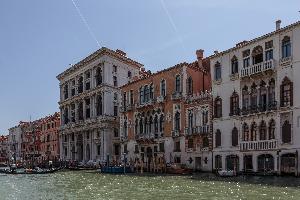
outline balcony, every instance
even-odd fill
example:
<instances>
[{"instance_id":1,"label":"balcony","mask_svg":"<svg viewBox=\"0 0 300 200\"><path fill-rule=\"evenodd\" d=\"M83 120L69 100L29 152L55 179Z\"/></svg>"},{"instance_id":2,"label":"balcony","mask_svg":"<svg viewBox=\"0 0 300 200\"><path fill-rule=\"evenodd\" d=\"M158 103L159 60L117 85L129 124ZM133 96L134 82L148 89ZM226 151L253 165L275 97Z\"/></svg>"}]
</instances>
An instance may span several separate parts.
<instances>
[{"instance_id":1,"label":"balcony","mask_svg":"<svg viewBox=\"0 0 300 200\"><path fill-rule=\"evenodd\" d=\"M146 102L141 102L140 104L140 102L136 104L136 108L141 108L149 106L153 106L155 102L155 100L154 99L150 99Z\"/></svg>"},{"instance_id":2,"label":"balcony","mask_svg":"<svg viewBox=\"0 0 300 200\"><path fill-rule=\"evenodd\" d=\"M178 100L182 99L183 95L182 97L182 92L174 92L172 95L171 99L174 100Z\"/></svg>"},{"instance_id":3,"label":"balcony","mask_svg":"<svg viewBox=\"0 0 300 200\"><path fill-rule=\"evenodd\" d=\"M274 60L270 60L266 61L250 66L246 68L241 69L241 77L244 78L242 77L247 77L261 73L265 71L272 70L274 70Z\"/></svg>"},{"instance_id":4,"label":"balcony","mask_svg":"<svg viewBox=\"0 0 300 200\"><path fill-rule=\"evenodd\" d=\"M185 128L185 135L190 136L188 135L203 134L208 134L210 131L210 125L204 125L202 126L198 126L191 128Z\"/></svg>"},{"instance_id":5,"label":"balcony","mask_svg":"<svg viewBox=\"0 0 300 200\"><path fill-rule=\"evenodd\" d=\"M134 107L134 105L132 104L130 104L126 106L127 111L132 111Z\"/></svg>"},{"instance_id":6,"label":"balcony","mask_svg":"<svg viewBox=\"0 0 300 200\"><path fill-rule=\"evenodd\" d=\"M246 107L243 107L241 111L241 114L244 115L248 115L260 113L274 111L272 110L277 110L277 101L273 101L275 102L271 102L268 104L264 104L254 105Z\"/></svg>"},{"instance_id":7,"label":"balcony","mask_svg":"<svg viewBox=\"0 0 300 200\"><path fill-rule=\"evenodd\" d=\"M269 150L273 150L278 148L278 144L277 140L273 139L274 140L270 140L252 141L244 141L240 142L240 151L252 151Z\"/></svg>"},{"instance_id":8,"label":"balcony","mask_svg":"<svg viewBox=\"0 0 300 200\"><path fill-rule=\"evenodd\" d=\"M292 64L292 57L290 57L292 56L280 59L280 65L283 66L288 66Z\"/></svg>"}]
</instances>

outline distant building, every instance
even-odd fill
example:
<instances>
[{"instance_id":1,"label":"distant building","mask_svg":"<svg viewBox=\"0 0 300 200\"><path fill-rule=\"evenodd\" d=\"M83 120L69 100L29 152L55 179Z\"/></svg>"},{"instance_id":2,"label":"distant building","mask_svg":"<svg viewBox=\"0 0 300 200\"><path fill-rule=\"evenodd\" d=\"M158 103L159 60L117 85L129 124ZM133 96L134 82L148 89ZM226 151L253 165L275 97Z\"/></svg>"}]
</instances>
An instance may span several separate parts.
<instances>
[{"instance_id":1,"label":"distant building","mask_svg":"<svg viewBox=\"0 0 300 200\"><path fill-rule=\"evenodd\" d=\"M4 164L8 162L9 158L9 151L8 136L2 136L4 135L0 136L0 164Z\"/></svg>"},{"instance_id":2,"label":"distant building","mask_svg":"<svg viewBox=\"0 0 300 200\"><path fill-rule=\"evenodd\" d=\"M9 147L9 159L11 160L13 159L17 161L21 161L22 159L21 151L22 137L22 127L24 124L24 122L20 122L19 125L16 126L9 129L8 141Z\"/></svg>"},{"instance_id":3,"label":"distant building","mask_svg":"<svg viewBox=\"0 0 300 200\"><path fill-rule=\"evenodd\" d=\"M40 121L41 131L41 153L40 151L42 162L49 161L57 161L60 159L59 148L59 136L58 132L60 127L60 113L54 113L54 114L41 119Z\"/></svg>"},{"instance_id":4,"label":"distant building","mask_svg":"<svg viewBox=\"0 0 300 200\"><path fill-rule=\"evenodd\" d=\"M73 160L86 162L91 160L104 162L108 159L117 159L120 155L119 126L119 108L120 92L119 87L133 80L133 77L139 76L140 73L146 73L141 71L143 65L127 57L123 51L118 50L114 51L107 48L103 47L57 76L57 78L60 82L60 100L59 104L61 112L61 127L59 132L60 148L60 158L64 160Z\"/></svg>"},{"instance_id":5,"label":"distant building","mask_svg":"<svg viewBox=\"0 0 300 200\"><path fill-rule=\"evenodd\" d=\"M212 169L210 164L212 144L211 133L211 99L210 92L211 86L209 68L209 59L203 59L203 50L197 51L198 61L192 64L182 63L153 74L148 74L140 78L121 87L122 95L122 99L120 109L120 132L122 147L122 153L125 153L128 161L132 163L142 163L144 168L151 171L167 163L174 163L185 164L190 168L207 171Z\"/></svg>"},{"instance_id":6,"label":"distant building","mask_svg":"<svg viewBox=\"0 0 300 200\"><path fill-rule=\"evenodd\" d=\"M300 87L300 22L281 28L280 21L277 21L275 31L249 41L245 41L238 44L234 47L222 52L216 52L215 55L211 56L212 90L214 101L214 119L213 124L214 138L213 163L214 169L232 170L248 172L258 172L265 173L270 172L298 174L300 169L298 153L300 149L300 90L296 88Z\"/></svg>"}]
</instances>

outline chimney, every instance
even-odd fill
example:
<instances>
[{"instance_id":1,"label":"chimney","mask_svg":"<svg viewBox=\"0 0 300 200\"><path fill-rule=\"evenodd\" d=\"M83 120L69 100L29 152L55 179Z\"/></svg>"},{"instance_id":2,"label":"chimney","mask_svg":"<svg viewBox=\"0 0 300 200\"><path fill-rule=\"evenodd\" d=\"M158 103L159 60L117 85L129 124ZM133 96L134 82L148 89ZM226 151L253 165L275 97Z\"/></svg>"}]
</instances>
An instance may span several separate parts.
<instances>
[{"instance_id":1,"label":"chimney","mask_svg":"<svg viewBox=\"0 0 300 200\"><path fill-rule=\"evenodd\" d=\"M218 54L219 53L217 49L216 51L215 49L214 54Z\"/></svg>"},{"instance_id":2,"label":"chimney","mask_svg":"<svg viewBox=\"0 0 300 200\"><path fill-rule=\"evenodd\" d=\"M277 20L276 23L276 31L280 29L281 27L280 28L281 24L281 20Z\"/></svg>"},{"instance_id":3,"label":"chimney","mask_svg":"<svg viewBox=\"0 0 300 200\"><path fill-rule=\"evenodd\" d=\"M203 57L204 50L200 49L198 50L196 50L196 54L198 62L199 69L200 68L204 67L203 66L202 62L203 60L204 55Z\"/></svg>"}]
</instances>

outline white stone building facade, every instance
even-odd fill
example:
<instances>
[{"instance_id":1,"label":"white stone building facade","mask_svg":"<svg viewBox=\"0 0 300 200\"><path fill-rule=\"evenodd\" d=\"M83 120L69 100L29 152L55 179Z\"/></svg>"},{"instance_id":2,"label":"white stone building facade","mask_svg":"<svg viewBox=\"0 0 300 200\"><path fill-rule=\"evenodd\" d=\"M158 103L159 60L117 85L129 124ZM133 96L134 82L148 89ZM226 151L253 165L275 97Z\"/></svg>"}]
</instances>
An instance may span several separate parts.
<instances>
[{"instance_id":1,"label":"white stone building facade","mask_svg":"<svg viewBox=\"0 0 300 200\"><path fill-rule=\"evenodd\" d=\"M119 50L114 51L107 48L101 48L81 61L57 76L60 83L60 94L61 126L59 135L60 145L60 158L63 160L75 160L80 162L97 161L105 162L109 159L118 159L120 155L119 128L119 118L118 120L120 94L119 87L129 82L135 76L139 75L142 65L139 63L128 58L125 53Z\"/></svg>"},{"instance_id":2,"label":"white stone building facade","mask_svg":"<svg viewBox=\"0 0 300 200\"><path fill-rule=\"evenodd\" d=\"M250 41L245 41L238 44L234 47L222 52L216 52L211 58L212 89L214 105L213 134L214 134L213 169L234 170L241 172L284 173L299 174L299 160L298 153L300 149L300 89L300 44L300 22L288 26L280 29L280 21L277 21L275 31Z\"/></svg>"},{"instance_id":3,"label":"white stone building facade","mask_svg":"<svg viewBox=\"0 0 300 200\"><path fill-rule=\"evenodd\" d=\"M22 128L19 124L18 126L13 127L9 129L8 142L9 149L8 154L10 160L14 159L17 161L21 161L22 157L21 147L22 141Z\"/></svg>"}]
</instances>

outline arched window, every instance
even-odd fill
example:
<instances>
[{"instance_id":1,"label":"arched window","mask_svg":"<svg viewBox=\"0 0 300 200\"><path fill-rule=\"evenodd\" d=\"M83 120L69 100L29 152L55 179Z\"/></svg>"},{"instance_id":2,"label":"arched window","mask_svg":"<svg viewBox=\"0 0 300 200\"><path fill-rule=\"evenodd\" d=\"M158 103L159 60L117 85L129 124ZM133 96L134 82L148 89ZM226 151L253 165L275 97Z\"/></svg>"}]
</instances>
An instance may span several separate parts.
<instances>
[{"instance_id":1,"label":"arched window","mask_svg":"<svg viewBox=\"0 0 300 200\"><path fill-rule=\"evenodd\" d=\"M269 109L274 109L276 108L275 93L275 81L273 78L269 81L268 94L268 105Z\"/></svg>"},{"instance_id":2,"label":"arched window","mask_svg":"<svg viewBox=\"0 0 300 200\"><path fill-rule=\"evenodd\" d=\"M138 125L139 123L137 118L135 121L135 134L138 135Z\"/></svg>"},{"instance_id":3,"label":"arched window","mask_svg":"<svg viewBox=\"0 0 300 200\"><path fill-rule=\"evenodd\" d=\"M188 127L191 128L193 127L193 115L192 111L189 111L188 116Z\"/></svg>"},{"instance_id":4,"label":"arched window","mask_svg":"<svg viewBox=\"0 0 300 200\"><path fill-rule=\"evenodd\" d=\"M216 147L220 147L221 145L221 131L218 129L217 128L215 135L215 145Z\"/></svg>"},{"instance_id":5,"label":"arched window","mask_svg":"<svg viewBox=\"0 0 300 200\"><path fill-rule=\"evenodd\" d=\"M162 133L164 130L164 117L162 114L160 117L160 132Z\"/></svg>"},{"instance_id":6,"label":"arched window","mask_svg":"<svg viewBox=\"0 0 300 200\"><path fill-rule=\"evenodd\" d=\"M280 94L281 102L281 107L290 106L294 105L293 104L293 83L286 77L285 77L282 83L281 88Z\"/></svg>"},{"instance_id":7,"label":"arched window","mask_svg":"<svg viewBox=\"0 0 300 200\"><path fill-rule=\"evenodd\" d=\"M282 58L286 58L291 56L291 46L290 37L287 36L286 35L282 41Z\"/></svg>"},{"instance_id":8,"label":"arched window","mask_svg":"<svg viewBox=\"0 0 300 200\"><path fill-rule=\"evenodd\" d=\"M149 99L151 99L151 101L154 97L154 90L153 92L154 87L153 89L153 85L151 82L150 86L149 91L150 89L149 93L150 91Z\"/></svg>"},{"instance_id":9,"label":"arched window","mask_svg":"<svg viewBox=\"0 0 300 200\"><path fill-rule=\"evenodd\" d=\"M247 123L244 123L243 126L243 141L249 141L249 127Z\"/></svg>"},{"instance_id":10,"label":"arched window","mask_svg":"<svg viewBox=\"0 0 300 200\"><path fill-rule=\"evenodd\" d=\"M99 66L96 70L96 76L95 74L96 84L97 86L101 84L102 82L102 70Z\"/></svg>"},{"instance_id":11,"label":"arched window","mask_svg":"<svg viewBox=\"0 0 300 200\"><path fill-rule=\"evenodd\" d=\"M238 130L235 126L232 131L232 146L238 146Z\"/></svg>"},{"instance_id":12,"label":"arched window","mask_svg":"<svg viewBox=\"0 0 300 200\"><path fill-rule=\"evenodd\" d=\"M283 125L282 128L282 142L285 143L290 143L291 141L291 125L289 121L287 120L286 120Z\"/></svg>"},{"instance_id":13,"label":"arched window","mask_svg":"<svg viewBox=\"0 0 300 200\"><path fill-rule=\"evenodd\" d=\"M148 102L150 98L150 92L149 87L150 86L146 85L144 87L144 102Z\"/></svg>"},{"instance_id":14,"label":"arched window","mask_svg":"<svg viewBox=\"0 0 300 200\"><path fill-rule=\"evenodd\" d=\"M154 132L157 133L158 131L158 117L159 116L155 115L154 120Z\"/></svg>"},{"instance_id":15,"label":"arched window","mask_svg":"<svg viewBox=\"0 0 300 200\"><path fill-rule=\"evenodd\" d=\"M257 107L257 87L255 83L253 83L251 87L251 99L250 97L251 105L251 109L252 111L256 111Z\"/></svg>"},{"instance_id":16,"label":"arched window","mask_svg":"<svg viewBox=\"0 0 300 200\"><path fill-rule=\"evenodd\" d=\"M128 134L127 129L127 118L125 115L124 119L124 123L123 126L124 124L123 129L123 136L126 137L128 136L127 132Z\"/></svg>"},{"instance_id":17,"label":"arched window","mask_svg":"<svg viewBox=\"0 0 300 200\"><path fill-rule=\"evenodd\" d=\"M259 137L260 135L259 139L262 140L266 140L267 138L267 129L265 121L262 121L259 128Z\"/></svg>"},{"instance_id":18,"label":"arched window","mask_svg":"<svg viewBox=\"0 0 300 200\"><path fill-rule=\"evenodd\" d=\"M175 114L175 130L180 131L180 113L177 111Z\"/></svg>"},{"instance_id":19,"label":"arched window","mask_svg":"<svg viewBox=\"0 0 300 200\"><path fill-rule=\"evenodd\" d=\"M217 62L214 67L215 67L215 80L221 80L222 77L221 72L221 66L219 62Z\"/></svg>"},{"instance_id":20,"label":"arched window","mask_svg":"<svg viewBox=\"0 0 300 200\"><path fill-rule=\"evenodd\" d=\"M271 120L269 123L269 140L274 139L275 139L275 121L276 120L272 119Z\"/></svg>"},{"instance_id":21,"label":"arched window","mask_svg":"<svg viewBox=\"0 0 300 200\"><path fill-rule=\"evenodd\" d=\"M215 118L219 118L222 117L222 99L218 96L217 98L216 96L214 108L215 112Z\"/></svg>"},{"instance_id":22,"label":"arched window","mask_svg":"<svg viewBox=\"0 0 300 200\"><path fill-rule=\"evenodd\" d=\"M180 75L176 75L175 82L175 91L177 92L181 92L181 80Z\"/></svg>"},{"instance_id":23,"label":"arched window","mask_svg":"<svg viewBox=\"0 0 300 200\"><path fill-rule=\"evenodd\" d=\"M263 81L261 81L259 91L259 109L262 113L262 111L266 111L267 109L267 92L266 83Z\"/></svg>"},{"instance_id":24,"label":"arched window","mask_svg":"<svg viewBox=\"0 0 300 200\"><path fill-rule=\"evenodd\" d=\"M146 134L150 133L147 131L149 131L148 126L149 122L147 117L145 117L144 121L144 125L145 129L144 127L144 133Z\"/></svg>"},{"instance_id":25,"label":"arched window","mask_svg":"<svg viewBox=\"0 0 300 200\"><path fill-rule=\"evenodd\" d=\"M103 114L103 108L102 95L98 95L97 98L96 107L97 111L96 109L97 113L97 116L99 116Z\"/></svg>"},{"instance_id":26,"label":"arched window","mask_svg":"<svg viewBox=\"0 0 300 200\"><path fill-rule=\"evenodd\" d=\"M187 81L187 93L188 95L192 95L193 93L193 82L192 77L189 77Z\"/></svg>"},{"instance_id":27,"label":"arched window","mask_svg":"<svg viewBox=\"0 0 300 200\"><path fill-rule=\"evenodd\" d=\"M78 105L78 118L79 120L83 120L83 102L80 102Z\"/></svg>"},{"instance_id":28,"label":"arched window","mask_svg":"<svg viewBox=\"0 0 300 200\"><path fill-rule=\"evenodd\" d=\"M152 116L150 116L149 123L149 132L151 135L152 132L153 120Z\"/></svg>"},{"instance_id":29,"label":"arched window","mask_svg":"<svg viewBox=\"0 0 300 200\"><path fill-rule=\"evenodd\" d=\"M139 97L140 103L141 105L144 101L144 91L143 87L140 87L139 92Z\"/></svg>"},{"instance_id":30,"label":"arched window","mask_svg":"<svg viewBox=\"0 0 300 200\"><path fill-rule=\"evenodd\" d=\"M230 98L230 114L233 115L239 115L239 94L238 96L237 92L233 92L232 96Z\"/></svg>"},{"instance_id":31,"label":"arched window","mask_svg":"<svg viewBox=\"0 0 300 200\"><path fill-rule=\"evenodd\" d=\"M139 122L140 135L144 134L143 133L143 120L141 118Z\"/></svg>"},{"instance_id":32,"label":"arched window","mask_svg":"<svg viewBox=\"0 0 300 200\"><path fill-rule=\"evenodd\" d=\"M262 46L258 46L254 48L252 52L252 55L253 65L263 62L263 50Z\"/></svg>"},{"instance_id":33,"label":"arched window","mask_svg":"<svg viewBox=\"0 0 300 200\"><path fill-rule=\"evenodd\" d=\"M254 121L251 125L251 128L250 141L256 141L257 129L257 125Z\"/></svg>"},{"instance_id":34,"label":"arched window","mask_svg":"<svg viewBox=\"0 0 300 200\"><path fill-rule=\"evenodd\" d=\"M161 85L160 91L160 95L164 97L166 96L166 82L163 78L163 80L161 80L161 84L160 87Z\"/></svg>"},{"instance_id":35,"label":"arched window","mask_svg":"<svg viewBox=\"0 0 300 200\"><path fill-rule=\"evenodd\" d=\"M83 91L83 78L81 75L78 80L78 93L82 93Z\"/></svg>"},{"instance_id":36,"label":"arched window","mask_svg":"<svg viewBox=\"0 0 300 200\"><path fill-rule=\"evenodd\" d=\"M236 56L233 56L232 60L231 58L231 71L232 75L235 74L237 74L239 69L238 68L238 60Z\"/></svg>"},{"instance_id":37,"label":"arched window","mask_svg":"<svg viewBox=\"0 0 300 200\"><path fill-rule=\"evenodd\" d=\"M69 123L69 119L68 112L69 112L68 108L65 108L64 111L64 124L68 124Z\"/></svg>"},{"instance_id":38,"label":"arched window","mask_svg":"<svg viewBox=\"0 0 300 200\"><path fill-rule=\"evenodd\" d=\"M67 99L68 97L68 84L67 82L64 86L64 99Z\"/></svg>"},{"instance_id":39,"label":"arched window","mask_svg":"<svg viewBox=\"0 0 300 200\"><path fill-rule=\"evenodd\" d=\"M242 104L243 108L242 108L244 112L248 112L247 111L249 107L249 94L248 87L246 86L244 86L242 90Z\"/></svg>"}]
</instances>

